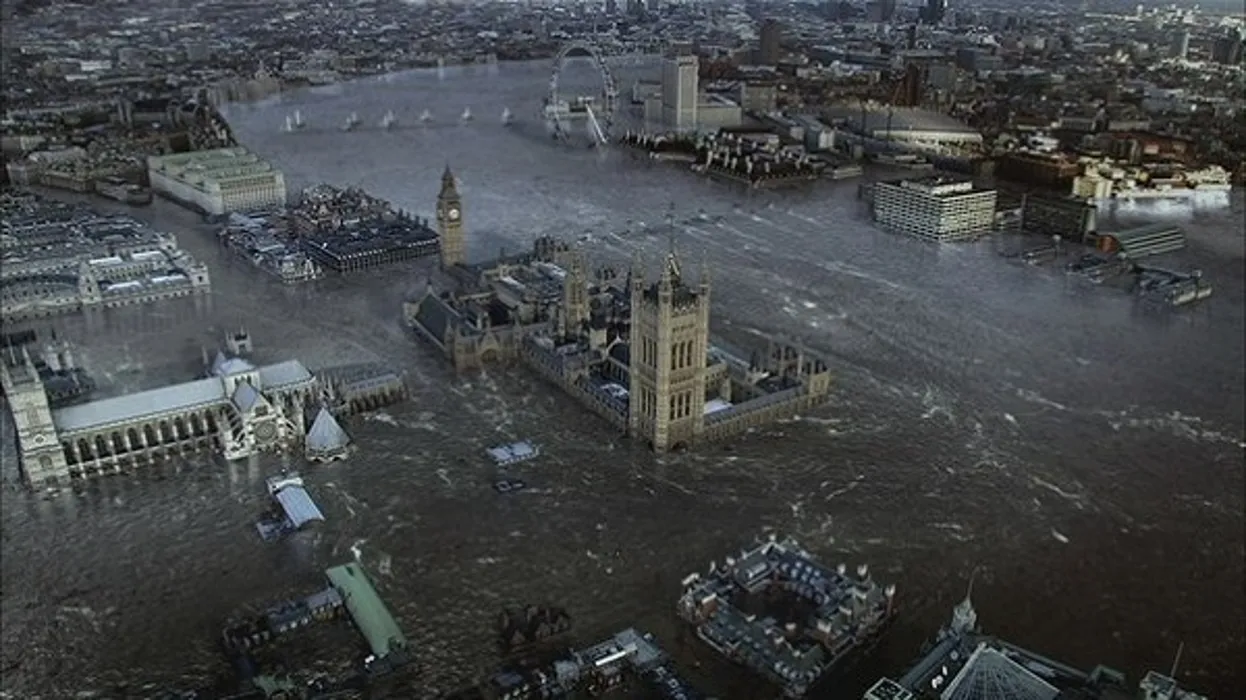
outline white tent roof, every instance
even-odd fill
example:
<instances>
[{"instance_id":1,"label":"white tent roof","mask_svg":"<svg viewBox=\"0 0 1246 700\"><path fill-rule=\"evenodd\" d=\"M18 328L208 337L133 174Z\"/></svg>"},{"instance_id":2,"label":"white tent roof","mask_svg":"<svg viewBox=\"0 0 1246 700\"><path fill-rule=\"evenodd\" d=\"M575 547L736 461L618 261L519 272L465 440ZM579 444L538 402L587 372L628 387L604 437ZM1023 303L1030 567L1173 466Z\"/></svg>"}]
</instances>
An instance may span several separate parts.
<instances>
[{"instance_id":1,"label":"white tent roof","mask_svg":"<svg viewBox=\"0 0 1246 700\"><path fill-rule=\"evenodd\" d=\"M350 438L327 409L322 407L308 433L306 439L306 450L311 453L332 453L346 448L350 443Z\"/></svg>"}]
</instances>

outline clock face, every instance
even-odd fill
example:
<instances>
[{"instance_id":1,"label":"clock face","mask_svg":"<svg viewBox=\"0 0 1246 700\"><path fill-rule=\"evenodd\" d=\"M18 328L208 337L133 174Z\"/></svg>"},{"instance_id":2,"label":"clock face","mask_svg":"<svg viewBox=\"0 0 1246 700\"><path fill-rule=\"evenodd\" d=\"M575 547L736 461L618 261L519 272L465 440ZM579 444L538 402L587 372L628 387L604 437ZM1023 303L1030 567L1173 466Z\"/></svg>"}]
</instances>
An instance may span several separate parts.
<instances>
[{"instance_id":1,"label":"clock face","mask_svg":"<svg viewBox=\"0 0 1246 700\"><path fill-rule=\"evenodd\" d=\"M447 213L449 220L454 221L458 221L460 213L457 208L450 208Z\"/></svg>"},{"instance_id":2,"label":"clock face","mask_svg":"<svg viewBox=\"0 0 1246 700\"><path fill-rule=\"evenodd\" d=\"M257 438L264 441L269 441L276 437L276 428L270 423L264 423L256 426L255 429L255 433Z\"/></svg>"}]
</instances>

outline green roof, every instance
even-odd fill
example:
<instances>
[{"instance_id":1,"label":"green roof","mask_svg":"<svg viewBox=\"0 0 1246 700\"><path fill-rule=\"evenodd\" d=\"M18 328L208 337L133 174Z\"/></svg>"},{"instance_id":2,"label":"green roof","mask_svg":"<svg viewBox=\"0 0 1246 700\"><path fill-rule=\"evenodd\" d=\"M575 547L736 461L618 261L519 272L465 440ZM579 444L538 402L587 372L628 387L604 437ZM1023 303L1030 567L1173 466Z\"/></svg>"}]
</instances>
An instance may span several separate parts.
<instances>
[{"instance_id":1,"label":"green roof","mask_svg":"<svg viewBox=\"0 0 1246 700\"><path fill-rule=\"evenodd\" d=\"M326 569L326 576L342 597L348 610L373 652L378 658L386 656L392 651L407 646L407 640L373 587L365 571L356 562Z\"/></svg>"}]
</instances>

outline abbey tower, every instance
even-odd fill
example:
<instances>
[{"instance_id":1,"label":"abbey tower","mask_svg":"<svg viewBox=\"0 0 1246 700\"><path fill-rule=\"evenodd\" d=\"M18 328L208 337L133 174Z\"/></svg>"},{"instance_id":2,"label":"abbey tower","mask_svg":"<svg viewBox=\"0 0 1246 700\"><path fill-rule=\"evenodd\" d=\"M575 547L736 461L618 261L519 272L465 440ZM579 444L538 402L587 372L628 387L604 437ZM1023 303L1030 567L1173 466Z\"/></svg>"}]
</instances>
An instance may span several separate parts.
<instances>
[{"instance_id":1,"label":"abbey tower","mask_svg":"<svg viewBox=\"0 0 1246 700\"><path fill-rule=\"evenodd\" d=\"M63 448L59 440L45 389L27 349L5 350L3 360L0 364L0 380L3 384L4 395L15 424L19 459L24 478L30 485L43 485L51 480L68 476L68 468Z\"/></svg>"}]
</instances>

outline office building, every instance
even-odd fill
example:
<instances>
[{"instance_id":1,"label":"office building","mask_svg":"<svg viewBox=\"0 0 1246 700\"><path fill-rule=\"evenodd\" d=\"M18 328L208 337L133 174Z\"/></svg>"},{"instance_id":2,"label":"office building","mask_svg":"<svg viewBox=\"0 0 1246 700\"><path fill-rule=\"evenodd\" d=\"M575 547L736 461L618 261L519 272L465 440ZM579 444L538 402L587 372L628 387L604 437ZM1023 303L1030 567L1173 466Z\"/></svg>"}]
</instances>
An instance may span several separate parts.
<instances>
[{"instance_id":1,"label":"office building","mask_svg":"<svg viewBox=\"0 0 1246 700\"><path fill-rule=\"evenodd\" d=\"M148 173L153 190L205 214L219 215L231 212L247 212L278 206L285 206L287 193L283 174L269 163L242 146L148 157Z\"/></svg>"},{"instance_id":2,"label":"office building","mask_svg":"<svg viewBox=\"0 0 1246 700\"><path fill-rule=\"evenodd\" d=\"M873 215L878 225L887 230L939 242L947 242L974 238L990 230L994 221L997 194L995 190L976 188L971 182L933 176L916 180L876 183L874 190Z\"/></svg>"},{"instance_id":3,"label":"office building","mask_svg":"<svg viewBox=\"0 0 1246 700\"><path fill-rule=\"evenodd\" d=\"M890 22L894 16L896 8L896 4L895 0L871 0L867 5L867 17L871 22L882 23Z\"/></svg>"},{"instance_id":4,"label":"office building","mask_svg":"<svg viewBox=\"0 0 1246 700\"><path fill-rule=\"evenodd\" d=\"M1171 58L1178 60L1185 60L1188 54L1190 42L1190 30L1183 28L1175 34L1171 47Z\"/></svg>"},{"instance_id":5,"label":"office building","mask_svg":"<svg viewBox=\"0 0 1246 700\"><path fill-rule=\"evenodd\" d=\"M1095 237L1097 224L1097 206L1091 201L1071 196L1061 198L1031 194L1023 195L1021 208L1022 228L1026 232L1044 235L1060 236L1064 240L1088 242Z\"/></svg>"},{"instance_id":6,"label":"office building","mask_svg":"<svg viewBox=\"0 0 1246 700\"><path fill-rule=\"evenodd\" d=\"M663 63L662 74L662 121L667 127L677 131L692 130L697 127L697 108L699 99L698 80L699 61L696 55L677 55L666 58Z\"/></svg>"},{"instance_id":7,"label":"office building","mask_svg":"<svg viewBox=\"0 0 1246 700\"><path fill-rule=\"evenodd\" d=\"M758 63L762 65L774 65L778 63L781 56L782 26L776 19L766 19L762 24L760 31Z\"/></svg>"},{"instance_id":8,"label":"office building","mask_svg":"<svg viewBox=\"0 0 1246 700\"><path fill-rule=\"evenodd\" d=\"M1212 60L1216 63L1223 65L1232 65L1241 63L1243 39L1238 30L1230 28L1223 36L1215 39L1212 48Z\"/></svg>"}]
</instances>

